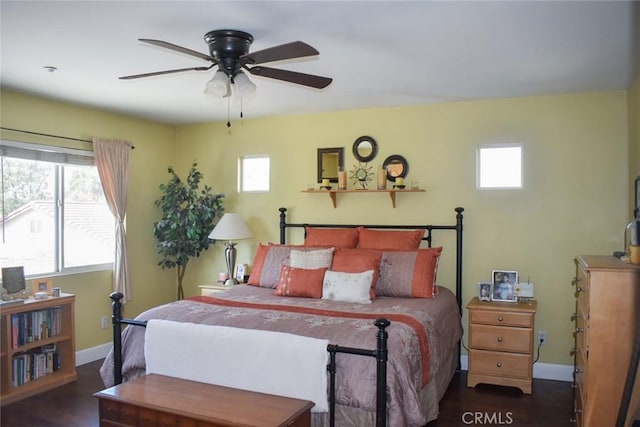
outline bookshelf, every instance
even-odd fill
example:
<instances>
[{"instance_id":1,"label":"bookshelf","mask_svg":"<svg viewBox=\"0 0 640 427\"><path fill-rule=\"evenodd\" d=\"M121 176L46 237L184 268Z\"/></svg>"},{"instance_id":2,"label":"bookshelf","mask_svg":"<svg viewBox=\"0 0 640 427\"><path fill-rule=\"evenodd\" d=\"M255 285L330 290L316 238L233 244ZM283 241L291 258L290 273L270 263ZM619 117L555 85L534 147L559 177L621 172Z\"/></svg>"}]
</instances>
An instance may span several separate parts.
<instances>
[{"instance_id":1,"label":"bookshelf","mask_svg":"<svg viewBox=\"0 0 640 427\"><path fill-rule=\"evenodd\" d=\"M3 406L76 380L74 312L75 295L62 293L60 297L50 297L45 300L28 299L23 303L0 306L0 401Z\"/></svg>"}]
</instances>

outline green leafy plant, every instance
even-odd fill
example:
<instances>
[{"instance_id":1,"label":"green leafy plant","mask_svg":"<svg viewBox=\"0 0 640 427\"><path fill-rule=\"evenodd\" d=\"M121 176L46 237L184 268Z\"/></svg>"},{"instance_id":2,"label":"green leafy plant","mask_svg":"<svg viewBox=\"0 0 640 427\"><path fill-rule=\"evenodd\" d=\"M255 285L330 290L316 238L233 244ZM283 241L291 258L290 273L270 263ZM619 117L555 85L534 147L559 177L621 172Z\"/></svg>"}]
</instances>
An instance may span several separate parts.
<instances>
[{"instance_id":1,"label":"green leafy plant","mask_svg":"<svg viewBox=\"0 0 640 427\"><path fill-rule=\"evenodd\" d=\"M212 188L206 185L200 190L202 175L197 169L197 162L194 161L187 177L186 182L181 180L172 167L168 167L168 172L171 176L169 182L158 186L163 194L154 204L162 209L162 219L153 225L153 233L157 240L156 251L162 256L162 260L157 264L164 269L177 268L178 289L177 294L178 299L185 298L182 284L188 262L192 258L199 257L202 252L208 249L210 242L208 236L224 212L223 201L224 194L216 194L212 192Z\"/></svg>"}]
</instances>

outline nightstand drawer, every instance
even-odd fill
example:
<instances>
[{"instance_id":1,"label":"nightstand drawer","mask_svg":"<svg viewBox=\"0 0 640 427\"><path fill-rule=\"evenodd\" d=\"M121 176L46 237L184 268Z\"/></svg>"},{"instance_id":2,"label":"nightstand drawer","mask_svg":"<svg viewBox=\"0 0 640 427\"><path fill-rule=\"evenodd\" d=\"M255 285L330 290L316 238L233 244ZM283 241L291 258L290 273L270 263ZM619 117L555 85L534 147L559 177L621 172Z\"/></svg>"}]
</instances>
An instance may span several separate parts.
<instances>
[{"instance_id":1,"label":"nightstand drawer","mask_svg":"<svg viewBox=\"0 0 640 427\"><path fill-rule=\"evenodd\" d=\"M474 324L471 330L470 337L470 347L474 349L480 349L502 351L516 353L531 353L532 339L533 333L532 329L508 327Z\"/></svg>"},{"instance_id":2,"label":"nightstand drawer","mask_svg":"<svg viewBox=\"0 0 640 427\"><path fill-rule=\"evenodd\" d=\"M503 377L531 379L531 359L530 355L510 353L505 353L470 349L469 366L469 372L493 375Z\"/></svg>"},{"instance_id":3,"label":"nightstand drawer","mask_svg":"<svg viewBox=\"0 0 640 427\"><path fill-rule=\"evenodd\" d=\"M470 323L476 323L494 325L512 326L525 328L528 327L533 327L533 316L528 313L522 313L493 310L473 310L470 314Z\"/></svg>"}]
</instances>

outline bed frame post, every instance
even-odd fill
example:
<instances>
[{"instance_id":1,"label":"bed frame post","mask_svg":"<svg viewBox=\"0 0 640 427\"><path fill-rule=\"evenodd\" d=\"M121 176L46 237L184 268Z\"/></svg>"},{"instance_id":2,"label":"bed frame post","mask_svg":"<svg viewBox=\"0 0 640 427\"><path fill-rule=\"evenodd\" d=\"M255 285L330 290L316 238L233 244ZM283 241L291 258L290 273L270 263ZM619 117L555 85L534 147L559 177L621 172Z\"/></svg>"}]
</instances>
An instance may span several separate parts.
<instances>
[{"instance_id":1,"label":"bed frame post","mask_svg":"<svg viewBox=\"0 0 640 427\"><path fill-rule=\"evenodd\" d=\"M381 317L374 322L375 326L378 327L377 338L376 358L377 362L377 392L376 415L376 427L385 427L387 418L387 367L388 351L387 344L388 334L385 329L390 325L390 321Z\"/></svg>"},{"instance_id":2,"label":"bed frame post","mask_svg":"<svg viewBox=\"0 0 640 427\"><path fill-rule=\"evenodd\" d=\"M284 244L286 239L285 230L286 232L286 212L287 208L282 207L278 209L280 212L280 221L279 225L280 229L280 244Z\"/></svg>"},{"instance_id":3,"label":"bed frame post","mask_svg":"<svg viewBox=\"0 0 640 427\"><path fill-rule=\"evenodd\" d=\"M460 207L455 207L456 214L456 234L457 238L456 245L456 298L460 313L462 317L462 282L463 236L463 214L464 208ZM459 341L457 347L457 370L461 371L461 363L460 359L461 355L461 341Z\"/></svg>"},{"instance_id":4,"label":"bed frame post","mask_svg":"<svg viewBox=\"0 0 640 427\"><path fill-rule=\"evenodd\" d=\"M112 301L112 314L113 336L113 346L114 368L114 381L116 385L122 383L122 374L121 370L122 366L121 322L122 316L122 306L121 299L123 298L123 294L118 292L112 292L109 296Z\"/></svg>"}]
</instances>

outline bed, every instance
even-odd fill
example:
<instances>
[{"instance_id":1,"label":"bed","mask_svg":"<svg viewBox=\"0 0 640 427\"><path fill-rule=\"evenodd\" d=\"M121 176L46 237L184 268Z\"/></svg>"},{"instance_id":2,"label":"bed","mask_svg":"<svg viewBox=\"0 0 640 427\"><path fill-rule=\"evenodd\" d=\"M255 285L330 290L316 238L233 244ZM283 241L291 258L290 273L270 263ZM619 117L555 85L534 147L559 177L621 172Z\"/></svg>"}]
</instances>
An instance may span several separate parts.
<instances>
[{"instance_id":1,"label":"bed","mask_svg":"<svg viewBox=\"0 0 640 427\"><path fill-rule=\"evenodd\" d=\"M131 324L144 324L153 319L279 332L324 339L336 347L350 349L377 349L381 329L373 323L378 319L387 319L390 323L382 333L388 337L385 344L386 418L380 425L401 426L421 426L438 417L438 404L459 365L460 358L463 208L456 208L456 221L450 225L373 225L289 223L285 207L280 209L280 244L259 244L248 283L208 296L198 296L152 308L139 315ZM375 357L363 357L359 354L337 354L335 358L335 424L339 426L376 425L377 398L376 381L380 366ZM101 368L101 375L106 386L144 374L146 366L144 352L145 328L127 326L117 337L122 346L121 356L110 351ZM437 283L438 260L442 250L455 254L455 287L453 291ZM455 231L455 248L443 248L433 245L433 231ZM304 229L305 245L286 245L286 237L298 229ZM327 412L314 412L311 423L316 427L331 425ZM378 268L374 273L367 266L376 264ZM268 364L276 364L277 360L267 360ZM320 295L316 284L320 280Z\"/></svg>"}]
</instances>

